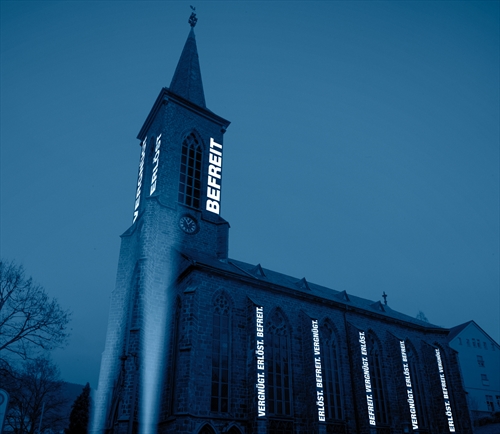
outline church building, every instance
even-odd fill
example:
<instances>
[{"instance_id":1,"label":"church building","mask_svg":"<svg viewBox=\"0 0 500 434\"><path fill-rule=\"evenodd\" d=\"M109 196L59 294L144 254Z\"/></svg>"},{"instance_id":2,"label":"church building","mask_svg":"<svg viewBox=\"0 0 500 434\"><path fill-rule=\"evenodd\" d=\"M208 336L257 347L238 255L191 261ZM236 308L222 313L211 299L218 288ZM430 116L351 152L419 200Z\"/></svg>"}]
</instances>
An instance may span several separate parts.
<instances>
[{"instance_id":1,"label":"church building","mask_svg":"<svg viewBox=\"0 0 500 434\"><path fill-rule=\"evenodd\" d=\"M473 433L456 352L448 346L448 330L393 311L386 303L374 302L318 285L303 278L294 277L228 257L229 224L222 216L223 167L225 146L224 134L230 122L206 107L194 30L196 15L190 15L191 28L169 88L162 88L138 135L140 155L131 226L122 234L116 286L112 293L108 327L93 415L92 431L97 434L263 434L320 433L399 434L415 432L424 434Z\"/></svg>"}]
</instances>

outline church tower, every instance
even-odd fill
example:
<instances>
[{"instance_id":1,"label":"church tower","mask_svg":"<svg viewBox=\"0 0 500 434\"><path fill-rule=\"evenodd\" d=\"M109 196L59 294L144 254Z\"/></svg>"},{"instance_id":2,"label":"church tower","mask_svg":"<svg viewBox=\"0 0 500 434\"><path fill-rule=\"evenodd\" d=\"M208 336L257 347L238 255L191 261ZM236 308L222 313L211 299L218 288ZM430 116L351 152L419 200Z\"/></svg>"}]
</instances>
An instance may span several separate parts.
<instances>
[{"instance_id":1,"label":"church tower","mask_svg":"<svg viewBox=\"0 0 500 434\"><path fill-rule=\"evenodd\" d=\"M156 433L160 411L169 415L165 395L172 380L172 365L171 344L175 338L176 294L176 282L184 266L186 252L201 253L218 261L227 261L229 224L221 217L221 195L223 151L223 136L230 122L210 111L206 106L194 30L197 19L193 12L189 20L191 28L169 88L162 88L138 135L141 150L131 226L122 236L116 284L112 297L105 349L102 359L92 427L92 432L112 431L116 434Z\"/></svg>"}]
</instances>

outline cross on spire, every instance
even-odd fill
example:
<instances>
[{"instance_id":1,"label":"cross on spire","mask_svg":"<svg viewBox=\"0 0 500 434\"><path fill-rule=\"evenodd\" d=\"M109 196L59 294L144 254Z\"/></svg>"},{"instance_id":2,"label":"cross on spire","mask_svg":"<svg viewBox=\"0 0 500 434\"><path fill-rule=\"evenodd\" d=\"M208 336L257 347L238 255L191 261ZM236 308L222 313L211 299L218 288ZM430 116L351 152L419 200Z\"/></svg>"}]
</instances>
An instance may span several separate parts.
<instances>
[{"instance_id":1,"label":"cross on spire","mask_svg":"<svg viewBox=\"0 0 500 434\"><path fill-rule=\"evenodd\" d=\"M384 298L384 304L387 305L387 295L384 290L382 297Z\"/></svg>"}]
</instances>

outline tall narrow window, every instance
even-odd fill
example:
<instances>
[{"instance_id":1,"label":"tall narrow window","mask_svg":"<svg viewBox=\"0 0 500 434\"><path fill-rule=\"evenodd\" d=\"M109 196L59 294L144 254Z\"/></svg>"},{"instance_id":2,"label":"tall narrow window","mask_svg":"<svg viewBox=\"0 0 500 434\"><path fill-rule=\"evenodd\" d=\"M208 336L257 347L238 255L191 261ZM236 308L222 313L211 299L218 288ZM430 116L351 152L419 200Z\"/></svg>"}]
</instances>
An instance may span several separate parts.
<instances>
[{"instance_id":1,"label":"tall narrow window","mask_svg":"<svg viewBox=\"0 0 500 434\"><path fill-rule=\"evenodd\" d=\"M324 369L323 373L325 392L325 409L327 419L343 420L342 396L340 371L339 366L339 350L336 338L334 332L329 324L325 323L321 329L322 354Z\"/></svg>"},{"instance_id":2,"label":"tall narrow window","mask_svg":"<svg viewBox=\"0 0 500 434\"><path fill-rule=\"evenodd\" d=\"M266 345L267 363L268 405L268 410L269 414L279 416L288 416L292 414L291 393L291 375L290 348L288 332L285 320L279 311L275 311L267 325L268 330L266 336L267 340Z\"/></svg>"},{"instance_id":3,"label":"tall narrow window","mask_svg":"<svg viewBox=\"0 0 500 434\"><path fill-rule=\"evenodd\" d=\"M385 424L389 424L388 410L388 406L386 397L382 372L382 360L380 348L378 343L372 335L369 335L369 357L370 371L372 371L372 384L373 396L375 411L375 415L377 423Z\"/></svg>"},{"instance_id":4,"label":"tall narrow window","mask_svg":"<svg viewBox=\"0 0 500 434\"><path fill-rule=\"evenodd\" d=\"M178 201L183 204L196 208L200 208L201 188L202 149L202 148L197 138L193 132L183 141L180 172L179 190Z\"/></svg>"},{"instance_id":5,"label":"tall narrow window","mask_svg":"<svg viewBox=\"0 0 500 434\"><path fill-rule=\"evenodd\" d=\"M215 303L213 317L212 361L212 377L211 400L211 411L218 412L229 412L229 375L230 341L229 337L230 327L230 310L228 301L225 296L221 294L216 298Z\"/></svg>"}]
</instances>

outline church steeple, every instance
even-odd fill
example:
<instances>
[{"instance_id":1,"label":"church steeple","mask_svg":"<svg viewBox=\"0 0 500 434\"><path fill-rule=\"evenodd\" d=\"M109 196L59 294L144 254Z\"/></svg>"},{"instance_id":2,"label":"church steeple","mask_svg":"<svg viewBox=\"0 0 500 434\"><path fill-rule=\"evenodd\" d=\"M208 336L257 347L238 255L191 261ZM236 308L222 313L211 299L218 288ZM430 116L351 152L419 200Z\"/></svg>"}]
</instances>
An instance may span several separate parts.
<instances>
[{"instance_id":1,"label":"church steeple","mask_svg":"<svg viewBox=\"0 0 500 434\"><path fill-rule=\"evenodd\" d=\"M196 23L196 16L192 14L189 21L191 26L191 29L185 44L180 58L170 85L170 91L196 104L201 107L206 108L200 67L194 30L194 26Z\"/></svg>"}]
</instances>

